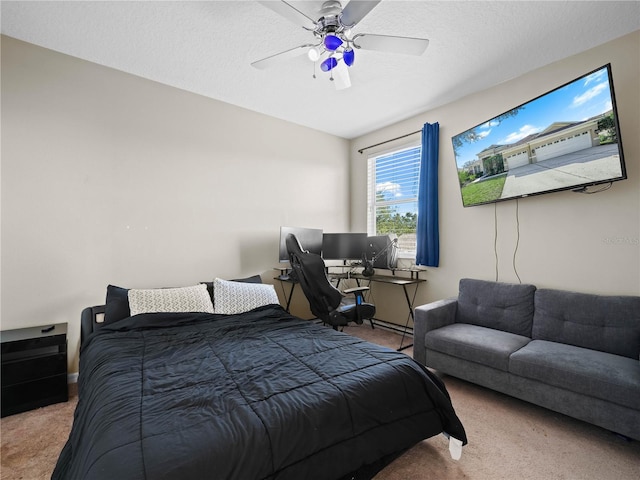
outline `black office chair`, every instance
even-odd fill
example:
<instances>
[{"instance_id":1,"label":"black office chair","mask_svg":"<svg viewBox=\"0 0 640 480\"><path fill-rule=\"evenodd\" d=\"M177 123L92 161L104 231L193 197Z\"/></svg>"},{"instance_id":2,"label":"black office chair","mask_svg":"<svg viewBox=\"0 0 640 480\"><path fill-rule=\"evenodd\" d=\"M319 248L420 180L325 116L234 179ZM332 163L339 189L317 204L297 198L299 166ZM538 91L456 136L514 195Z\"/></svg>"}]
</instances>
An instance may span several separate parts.
<instances>
[{"instance_id":1,"label":"black office chair","mask_svg":"<svg viewBox=\"0 0 640 480\"><path fill-rule=\"evenodd\" d=\"M364 293L370 287L359 287L347 289L342 292L333 286L329 280L324 262L321 256L304 250L294 234L289 234L285 241L292 269L296 278L309 302L312 313L325 323L330 325L336 330L341 326L345 326L350 322L361 324L367 319L373 324L372 318L376 311L374 304L364 303ZM354 297L348 297L343 294L354 294Z\"/></svg>"}]
</instances>

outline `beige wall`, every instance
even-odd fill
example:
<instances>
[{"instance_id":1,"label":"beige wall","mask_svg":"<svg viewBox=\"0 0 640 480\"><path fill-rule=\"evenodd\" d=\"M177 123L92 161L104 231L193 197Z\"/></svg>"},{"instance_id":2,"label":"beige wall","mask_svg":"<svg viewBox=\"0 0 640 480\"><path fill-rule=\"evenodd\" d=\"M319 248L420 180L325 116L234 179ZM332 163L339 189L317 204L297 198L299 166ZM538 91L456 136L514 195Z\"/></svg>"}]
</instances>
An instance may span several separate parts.
<instances>
[{"instance_id":1,"label":"beige wall","mask_svg":"<svg viewBox=\"0 0 640 480\"><path fill-rule=\"evenodd\" d=\"M498 280L510 282L518 282L513 266L513 256L517 245L516 269L523 283L532 283L538 286L607 294L640 294L640 31L537 70L533 72L354 140L351 144L352 229L366 228L366 154L358 154L358 149L421 129L425 122L440 122L439 184L440 224L440 267L428 269L424 275L429 284L420 290L417 304L456 295L459 278L470 277L491 280L496 278L494 242L497 215ZM594 195L560 192L491 205L462 208L451 141L452 136L514 107L607 63L611 63L628 179L613 184L612 189ZM517 237L517 218L520 232L519 243Z\"/></svg>"},{"instance_id":2,"label":"beige wall","mask_svg":"<svg viewBox=\"0 0 640 480\"><path fill-rule=\"evenodd\" d=\"M218 277L231 278L259 273L270 282L277 264L280 225L317 227L338 232L349 228L348 141L8 38L2 36L2 164L2 232L1 329L65 322L69 323L70 372L77 371L80 310L86 306L104 303L107 283L131 287L186 286Z\"/></svg>"},{"instance_id":3,"label":"beige wall","mask_svg":"<svg viewBox=\"0 0 640 480\"><path fill-rule=\"evenodd\" d=\"M541 286L604 293L640 294L640 31L625 37L357 139L351 142L10 39L2 36L2 183L1 325L3 329L68 321L71 371L76 371L80 312L84 306L103 303L107 283L133 287L185 285L219 276L227 278L258 273L270 281L277 258L278 230L281 225L320 227L327 231L366 230L366 156L356 152L360 148L420 129L424 122L440 122L440 202L441 264L422 275L429 280L418 292L416 304L456 294L459 277L495 279L494 219L497 215L498 278L502 281L518 281L511 262L516 244L516 204L521 228L516 264L521 280ZM462 208L450 139L454 135L606 63L612 63L628 177L605 192L591 196L562 192L492 205ZM404 324L407 312L402 288L377 286L373 288L380 318ZM294 313L307 316L306 304L297 289Z\"/></svg>"}]
</instances>

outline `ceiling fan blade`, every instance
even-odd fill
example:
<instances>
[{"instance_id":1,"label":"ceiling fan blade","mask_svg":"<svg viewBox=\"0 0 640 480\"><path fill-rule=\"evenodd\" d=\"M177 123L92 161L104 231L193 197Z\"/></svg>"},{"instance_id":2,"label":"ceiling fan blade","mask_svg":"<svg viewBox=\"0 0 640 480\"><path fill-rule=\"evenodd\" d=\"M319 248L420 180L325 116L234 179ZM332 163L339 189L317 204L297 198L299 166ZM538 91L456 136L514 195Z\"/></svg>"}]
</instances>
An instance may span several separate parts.
<instances>
[{"instance_id":1,"label":"ceiling fan blade","mask_svg":"<svg viewBox=\"0 0 640 480\"><path fill-rule=\"evenodd\" d=\"M376 6L380 3L380 0L373 1L351 0L342 11L341 20L344 25L352 27L359 22Z\"/></svg>"},{"instance_id":2,"label":"ceiling fan blade","mask_svg":"<svg viewBox=\"0 0 640 480\"><path fill-rule=\"evenodd\" d=\"M260 69L266 69L281 63L286 60L308 53L309 48L315 46L311 44L305 44L270 56L253 62L250 64L254 67Z\"/></svg>"},{"instance_id":3,"label":"ceiling fan blade","mask_svg":"<svg viewBox=\"0 0 640 480\"><path fill-rule=\"evenodd\" d=\"M304 29L314 30L316 26L316 22L284 0L279 1L275 1L259 1L259 3L277 13L297 25L302 25Z\"/></svg>"},{"instance_id":4,"label":"ceiling fan blade","mask_svg":"<svg viewBox=\"0 0 640 480\"><path fill-rule=\"evenodd\" d=\"M339 62L336 67L332 69L332 73L336 89L337 90L342 90L351 87L350 75L347 67L343 62Z\"/></svg>"},{"instance_id":5,"label":"ceiling fan blade","mask_svg":"<svg viewBox=\"0 0 640 480\"><path fill-rule=\"evenodd\" d=\"M371 34L363 34L356 34L353 39L353 43L356 48L386 52L414 55L421 55L425 51L429 44L429 40L427 39Z\"/></svg>"}]
</instances>

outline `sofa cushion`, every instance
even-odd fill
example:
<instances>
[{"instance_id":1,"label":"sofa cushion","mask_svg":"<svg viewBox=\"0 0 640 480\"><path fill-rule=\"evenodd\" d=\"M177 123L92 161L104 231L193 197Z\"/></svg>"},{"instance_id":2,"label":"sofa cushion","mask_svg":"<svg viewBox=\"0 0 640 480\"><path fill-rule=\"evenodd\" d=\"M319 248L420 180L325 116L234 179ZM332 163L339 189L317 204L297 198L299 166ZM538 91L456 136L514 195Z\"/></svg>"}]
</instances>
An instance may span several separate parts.
<instances>
[{"instance_id":1,"label":"sofa cushion","mask_svg":"<svg viewBox=\"0 0 640 480\"><path fill-rule=\"evenodd\" d=\"M559 343L540 340L534 340L511 355L509 366L510 373L575 392L609 401L632 408L637 409L640 396L640 363L636 360L617 355Z\"/></svg>"},{"instance_id":2,"label":"sofa cushion","mask_svg":"<svg viewBox=\"0 0 640 480\"><path fill-rule=\"evenodd\" d=\"M554 341L624 356L638 360L640 353L640 296L606 296L548 289L538 289L535 294L535 311L532 332L533 339Z\"/></svg>"},{"instance_id":3,"label":"sofa cushion","mask_svg":"<svg viewBox=\"0 0 640 480\"><path fill-rule=\"evenodd\" d=\"M514 284L471 279L461 279L459 285L458 307L456 317L456 322L477 325L504 331L523 336L531 337L531 330L533 318L535 286L526 284Z\"/></svg>"},{"instance_id":4,"label":"sofa cushion","mask_svg":"<svg viewBox=\"0 0 640 480\"><path fill-rule=\"evenodd\" d=\"M425 336L425 344L426 348L450 355L459 358L471 361L508 372L509 355L521 348L531 340L527 337L479 326L467 324L456 323L428 332Z\"/></svg>"}]
</instances>

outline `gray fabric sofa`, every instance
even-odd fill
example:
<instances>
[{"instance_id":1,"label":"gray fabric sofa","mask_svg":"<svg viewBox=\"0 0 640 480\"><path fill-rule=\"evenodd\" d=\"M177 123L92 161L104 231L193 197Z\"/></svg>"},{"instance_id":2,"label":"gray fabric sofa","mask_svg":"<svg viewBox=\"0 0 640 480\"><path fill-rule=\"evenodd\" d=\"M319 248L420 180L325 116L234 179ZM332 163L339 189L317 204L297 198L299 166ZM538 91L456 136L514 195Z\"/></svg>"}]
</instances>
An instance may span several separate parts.
<instances>
[{"instance_id":1,"label":"gray fabric sofa","mask_svg":"<svg viewBox=\"0 0 640 480\"><path fill-rule=\"evenodd\" d=\"M461 279L458 298L445 299L415 308L414 359L437 371L469 381L593 424L640 441L640 296L605 296L549 289L537 289L534 285L502 283L471 279Z\"/></svg>"}]
</instances>

